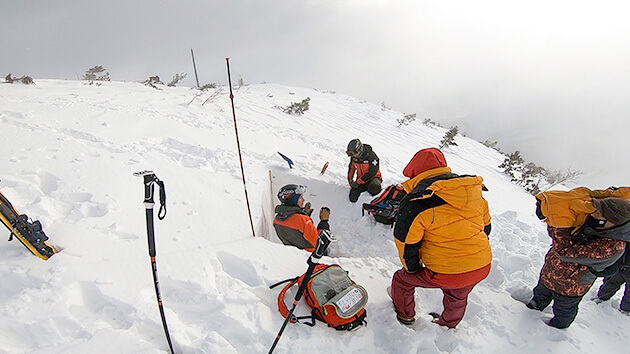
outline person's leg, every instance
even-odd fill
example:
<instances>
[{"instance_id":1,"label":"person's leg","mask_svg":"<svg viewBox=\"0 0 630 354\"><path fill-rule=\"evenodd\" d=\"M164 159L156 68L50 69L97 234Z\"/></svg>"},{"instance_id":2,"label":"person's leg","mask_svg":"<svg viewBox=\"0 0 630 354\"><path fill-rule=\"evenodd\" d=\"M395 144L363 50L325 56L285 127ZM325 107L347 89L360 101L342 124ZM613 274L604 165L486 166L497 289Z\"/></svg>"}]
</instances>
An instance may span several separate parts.
<instances>
[{"instance_id":1,"label":"person's leg","mask_svg":"<svg viewBox=\"0 0 630 354\"><path fill-rule=\"evenodd\" d=\"M574 297L565 296L554 292L553 295L553 309L554 317L550 320L549 325L550 326L562 329L569 327L576 317L578 312L578 308L579 304L582 299L582 296Z\"/></svg>"},{"instance_id":2,"label":"person's leg","mask_svg":"<svg viewBox=\"0 0 630 354\"><path fill-rule=\"evenodd\" d=\"M533 290L533 297L528 304L525 305L529 308L540 311L544 310L551 302L553 299L553 292L541 283L539 278L539 282Z\"/></svg>"},{"instance_id":3,"label":"person's leg","mask_svg":"<svg viewBox=\"0 0 630 354\"><path fill-rule=\"evenodd\" d=\"M621 274L618 273L612 276L603 278L603 283L600 287L597 294L597 298L604 301L609 300L620 288L625 282L625 280Z\"/></svg>"},{"instance_id":4,"label":"person's leg","mask_svg":"<svg viewBox=\"0 0 630 354\"><path fill-rule=\"evenodd\" d=\"M621 272L623 273L620 273L623 277L625 281L625 290L620 305L620 310L628 312L630 312L630 268L625 268L627 269Z\"/></svg>"},{"instance_id":5,"label":"person's leg","mask_svg":"<svg viewBox=\"0 0 630 354\"><path fill-rule=\"evenodd\" d=\"M415 301L414 296L416 287L432 288L436 288L440 287L433 283L423 270L415 273L409 273L403 269L399 269L394 275L392 279L391 292L392 299L396 313L400 318L412 320L415 316Z\"/></svg>"},{"instance_id":6,"label":"person's leg","mask_svg":"<svg viewBox=\"0 0 630 354\"><path fill-rule=\"evenodd\" d=\"M349 200L353 203L357 202L358 199L361 193L365 192L367 189L367 187L364 183L363 185L359 185L359 187L355 188L351 188L349 194Z\"/></svg>"},{"instance_id":7,"label":"person's leg","mask_svg":"<svg viewBox=\"0 0 630 354\"><path fill-rule=\"evenodd\" d=\"M444 310L437 323L437 324L451 328L455 328L458 323L463 319L467 305L467 299L469 294L473 289L476 284L458 289L442 289L444 295L443 302Z\"/></svg>"},{"instance_id":8,"label":"person's leg","mask_svg":"<svg viewBox=\"0 0 630 354\"><path fill-rule=\"evenodd\" d=\"M381 186L381 180L377 177L371 180L367 185L367 191L373 196L374 196L381 192L382 187Z\"/></svg>"}]
</instances>

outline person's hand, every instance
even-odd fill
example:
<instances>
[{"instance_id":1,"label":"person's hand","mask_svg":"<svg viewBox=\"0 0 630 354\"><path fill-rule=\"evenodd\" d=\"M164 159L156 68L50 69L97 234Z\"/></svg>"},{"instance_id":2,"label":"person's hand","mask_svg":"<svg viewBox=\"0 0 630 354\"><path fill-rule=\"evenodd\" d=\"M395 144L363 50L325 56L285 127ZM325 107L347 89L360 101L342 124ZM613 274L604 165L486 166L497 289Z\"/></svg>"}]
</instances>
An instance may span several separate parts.
<instances>
[{"instance_id":1,"label":"person's hand","mask_svg":"<svg viewBox=\"0 0 630 354\"><path fill-rule=\"evenodd\" d=\"M330 213L330 209L327 207L323 207L320 209L319 216L320 221L328 221L329 219Z\"/></svg>"},{"instance_id":2,"label":"person's hand","mask_svg":"<svg viewBox=\"0 0 630 354\"><path fill-rule=\"evenodd\" d=\"M303 209L305 213L309 216L312 214L313 210L311 207L311 203L309 202L307 202L304 207Z\"/></svg>"},{"instance_id":3,"label":"person's hand","mask_svg":"<svg viewBox=\"0 0 630 354\"><path fill-rule=\"evenodd\" d=\"M353 182L350 182L350 187L354 189L358 188L359 187L359 183L355 181L351 181Z\"/></svg>"}]
</instances>

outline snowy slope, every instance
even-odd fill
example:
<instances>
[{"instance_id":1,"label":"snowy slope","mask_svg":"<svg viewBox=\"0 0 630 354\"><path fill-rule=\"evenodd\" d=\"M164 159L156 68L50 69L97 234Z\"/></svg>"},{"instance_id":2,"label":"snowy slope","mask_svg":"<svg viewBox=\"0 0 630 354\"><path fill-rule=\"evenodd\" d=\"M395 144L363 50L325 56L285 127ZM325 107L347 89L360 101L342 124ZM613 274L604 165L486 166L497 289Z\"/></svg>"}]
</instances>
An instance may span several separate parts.
<instances>
[{"instance_id":1,"label":"snowy slope","mask_svg":"<svg viewBox=\"0 0 630 354\"><path fill-rule=\"evenodd\" d=\"M338 241L326 261L341 264L369 293L368 326L349 333L337 332L320 323L315 327L289 325L275 351L279 353L350 352L377 353L436 353L623 352L630 320L617 311L620 295L599 305L589 301L600 281L584 299L576 322L567 330L551 329L540 320L551 315L532 311L513 298L527 298L536 282L549 242L545 228L534 216L533 198L515 185L497 167L505 157L475 141L457 136L458 145L444 150L453 172L483 175L494 226L491 238L494 256L492 274L472 292L466 316L455 331L433 325L424 313L441 310L441 291L417 290L418 319L413 330L398 324L385 289L400 265L389 228L361 215L361 203L371 200L366 194L354 205L347 201L345 145L355 137L371 145L380 157L385 186L405 180L400 171L418 149L437 145L446 131L440 127L426 127L418 121L399 128L396 121L403 114L337 93L269 84L240 87L234 90L237 121L250 205L257 237L252 236L243 189L228 87L201 94L188 88L165 88L159 91L136 83L109 82L93 87L78 81L36 80L36 86L0 84L0 180L0 188L17 209L42 222L51 242L64 250L46 262L34 257L17 242L0 242L0 353L152 353L168 351L157 307L147 247L142 182L131 173L150 168L166 185L168 213L163 221L155 220L158 269L166 316L177 353L266 353L283 321L275 304L279 289L268 290L270 284L305 272L308 253L264 239L273 195L284 181L306 183L315 210L325 204L332 209L331 228ZM290 116L279 109L310 96L310 109L302 116ZM290 170L278 151L290 156L297 166ZM323 177L319 173L326 160L331 164Z\"/></svg>"}]
</instances>

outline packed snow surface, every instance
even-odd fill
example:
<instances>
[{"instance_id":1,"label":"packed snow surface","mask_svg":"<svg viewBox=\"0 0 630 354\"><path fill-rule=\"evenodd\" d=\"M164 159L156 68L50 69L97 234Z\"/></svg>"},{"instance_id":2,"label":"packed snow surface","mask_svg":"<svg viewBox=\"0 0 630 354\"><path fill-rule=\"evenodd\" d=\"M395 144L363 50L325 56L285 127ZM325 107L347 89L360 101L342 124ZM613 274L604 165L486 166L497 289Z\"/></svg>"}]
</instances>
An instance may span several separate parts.
<instances>
[{"instance_id":1,"label":"packed snow surface","mask_svg":"<svg viewBox=\"0 0 630 354\"><path fill-rule=\"evenodd\" d=\"M618 311L621 293L601 305L590 301L601 281L586 295L575 323L565 331L549 327L542 321L552 316L549 308L542 313L527 309L521 301L528 300L550 242L544 225L534 215L534 198L512 183L497 166L505 159L502 154L466 137L456 136L457 145L443 150L454 173L481 175L489 191L485 193L492 217L493 272L470 295L466 316L454 331L431 323L428 312L442 310L440 290L417 289L417 319L413 329L398 324L386 289L394 272L401 267L390 228L361 213L361 204L372 199L366 192L355 205L348 202L346 143L355 137L372 146L379 157L385 186L404 181L402 169L418 149L437 146L447 130L422 124L422 118L400 126L403 113L334 92L269 84L234 87L236 122L255 237L249 220L228 86L203 92L184 87L156 89L138 83L106 82L95 86L78 81L35 80L36 85L0 84L0 189L19 211L41 221L50 240L61 251L46 262L32 255L18 241L0 242L0 353L162 353L168 350L158 309L148 250L142 179L131 173L151 169L165 184L168 211L164 220L155 219L158 274L165 314L176 353L267 353L284 320L277 310L278 288L269 290L268 285L304 273L309 253L279 243L269 226L276 191L284 183L303 183L310 189L306 197L317 211L322 206L331 207L331 229L337 239L324 263L338 263L369 293L367 326L352 332L337 332L320 322L314 327L290 323L277 345L276 353L596 353L626 352L630 319ZM310 109L302 115L287 115L282 108L310 97ZM277 152L288 155L296 165L291 169ZM304 302L297 309L298 315L309 312ZM330 165L323 176L319 173L326 162Z\"/></svg>"}]
</instances>

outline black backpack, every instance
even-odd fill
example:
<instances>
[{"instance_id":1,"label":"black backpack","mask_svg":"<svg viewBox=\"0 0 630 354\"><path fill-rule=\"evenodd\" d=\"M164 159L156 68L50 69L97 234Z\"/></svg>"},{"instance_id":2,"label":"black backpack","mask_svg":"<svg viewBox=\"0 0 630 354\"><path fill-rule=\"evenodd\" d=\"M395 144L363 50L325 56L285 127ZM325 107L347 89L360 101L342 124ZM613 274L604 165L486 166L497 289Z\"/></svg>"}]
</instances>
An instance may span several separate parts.
<instances>
[{"instance_id":1,"label":"black backpack","mask_svg":"<svg viewBox=\"0 0 630 354\"><path fill-rule=\"evenodd\" d=\"M401 185L390 185L377 197L369 203L364 203L362 207L363 209L363 216L366 212L373 215L376 221L388 225L393 225L399 210L400 203L406 194L407 194Z\"/></svg>"}]
</instances>

